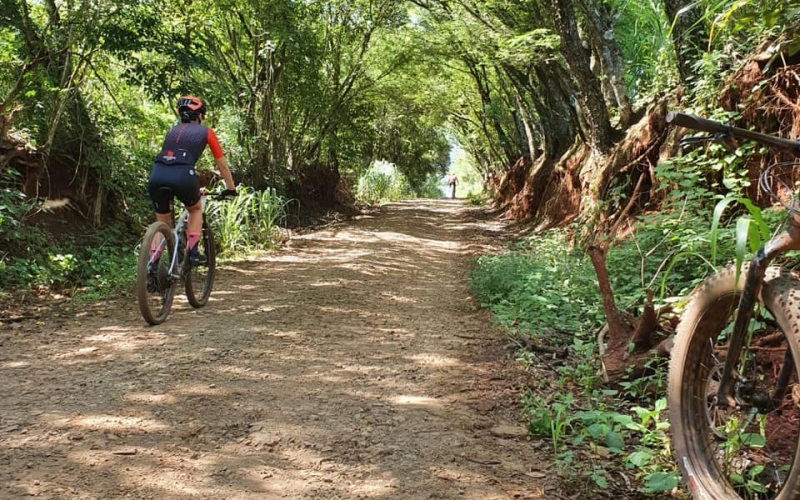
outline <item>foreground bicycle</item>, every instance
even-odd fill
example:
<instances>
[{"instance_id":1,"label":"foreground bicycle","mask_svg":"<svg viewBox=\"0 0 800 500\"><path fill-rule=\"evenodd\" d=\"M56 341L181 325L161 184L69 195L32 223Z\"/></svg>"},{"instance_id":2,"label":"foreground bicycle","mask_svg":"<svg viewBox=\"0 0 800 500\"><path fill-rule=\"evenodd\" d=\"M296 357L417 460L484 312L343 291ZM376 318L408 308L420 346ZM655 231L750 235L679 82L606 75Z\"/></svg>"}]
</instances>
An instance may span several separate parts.
<instances>
[{"instance_id":1,"label":"foreground bicycle","mask_svg":"<svg viewBox=\"0 0 800 500\"><path fill-rule=\"evenodd\" d=\"M731 267L710 278L695 289L680 320L670 361L668 387L669 411L674 457L694 498L711 500L736 499L800 499L800 363L800 281L787 270L769 264L787 251L800 249L800 206L792 193L796 190L783 179L800 171L800 163L792 161L773 164L761 173L758 186L786 208L788 222L783 231L772 237L738 273ZM705 132L711 135L688 139L692 142L704 141L750 140L800 156L800 142L738 128L718 122L672 111L666 118L667 123ZM777 195L791 193L791 199Z\"/></svg>"},{"instance_id":2,"label":"foreground bicycle","mask_svg":"<svg viewBox=\"0 0 800 500\"><path fill-rule=\"evenodd\" d=\"M163 323L168 317L178 285L184 284L187 301L195 308L203 307L207 302L211 293L215 275L216 253L213 233L206 219L205 210L207 193L201 189L201 200L203 212L202 234L198 246L198 253L205 257L204 262L194 266L190 265L188 252L184 252L187 240L186 228L188 219L188 211L184 207L174 229L162 222L153 222L148 228L142 240L137 269L136 294L142 316L151 326ZM157 251L151 253L151 247Z\"/></svg>"}]
</instances>

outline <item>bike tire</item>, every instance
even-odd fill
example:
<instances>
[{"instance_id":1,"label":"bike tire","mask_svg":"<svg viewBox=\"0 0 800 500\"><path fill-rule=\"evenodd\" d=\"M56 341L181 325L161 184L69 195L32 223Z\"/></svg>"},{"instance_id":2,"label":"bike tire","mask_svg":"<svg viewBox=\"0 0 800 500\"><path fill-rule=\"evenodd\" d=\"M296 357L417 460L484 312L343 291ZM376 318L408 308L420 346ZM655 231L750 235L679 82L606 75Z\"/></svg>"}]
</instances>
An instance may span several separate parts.
<instances>
[{"instance_id":1,"label":"bike tire","mask_svg":"<svg viewBox=\"0 0 800 500\"><path fill-rule=\"evenodd\" d=\"M149 325L156 325L164 322L169 314L175 293L174 281L169 274L170 263L175 246L174 236L170 227L162 222L154 222L148 228L143 238L140 249L137 270L136 293L141 315ZM167 244L155 266L155 277L149 270L151 257L150 250L154 240L159 234L165 238Z\"/></svg>"},{"instance_id":2,"label":"bike tire","mask_svg":"<svg viewBox=\"0 0 800 500\"><path fill-rule=\"evenodd\" d=\"M187 274L185 284L186 297L189 303L195 308L203 307L208 301L212 290L215 276L216 260L216 248L213 233L204 215L203 222L203 226L201 238L198 244L198 252L206 257L206 262L198 266L192 266Z\"/></svg>"},{"instance_id":3,"label":"bike tire","mask_svg":"<svg viewBox=\"0 0 800 500\"><path fill-rule=\"evenodd\" d=\"M786 364L792 370L784 399L777 408L757 417L758 422L749 414L745 419L743 409L723 409L710 404L710 398L716 393L714 376L724 364L724 336L730 330L745 280L747 263L738 278L732 267L712 277L695 289L679 323L669 365L668 390L670 426L674 457L693 498L706 500L757 499L787 500L800 498L800 417L799 382L800 354L800 282L787 271L773 266L768 269L759 299L761 315L754 325L764 325L763 330L755 330L752 339L782 331L784 337L769 337L789 349L794 367L785 362L785 350L779 350L780 365ZM743 351L752 356L752 365L759 366L766 350L745 347ZM763 437L755 439L755 423ZM764 385L770 376L762 373ZM792 423L784 427L777 427L786 421ZM772 365L773 377L778 366Z\"/></svg>"}]
</instances>

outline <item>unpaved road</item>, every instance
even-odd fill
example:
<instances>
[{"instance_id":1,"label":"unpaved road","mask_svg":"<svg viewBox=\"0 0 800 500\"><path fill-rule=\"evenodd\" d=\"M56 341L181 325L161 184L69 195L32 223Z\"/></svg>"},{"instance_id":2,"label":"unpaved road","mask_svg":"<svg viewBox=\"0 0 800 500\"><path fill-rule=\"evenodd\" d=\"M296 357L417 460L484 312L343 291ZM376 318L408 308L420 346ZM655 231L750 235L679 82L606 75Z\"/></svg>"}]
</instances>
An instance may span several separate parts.
<instances>
[{"instance_id":1,"label":"unpaved road","mask_svg":"<svg viewBox=\"0 0 800 500\"><path fill-rule=\"evenodd\" d=\"M39 318L0 325L0 498L193 500L198 499L451 499L494 500L560 497L553 474L537 452L548 445L527 439L518 408L521 375L502 336L467 294L467 273L472 256L495 245L504 227L458 201L432 200L388 205L372 215L293 238L288 247L264 258L222 265L209 305L193 311L180 296L166 324L146 327L131 298L89 305L76 312L44 311Z\"/></svg>"}]
</instances>

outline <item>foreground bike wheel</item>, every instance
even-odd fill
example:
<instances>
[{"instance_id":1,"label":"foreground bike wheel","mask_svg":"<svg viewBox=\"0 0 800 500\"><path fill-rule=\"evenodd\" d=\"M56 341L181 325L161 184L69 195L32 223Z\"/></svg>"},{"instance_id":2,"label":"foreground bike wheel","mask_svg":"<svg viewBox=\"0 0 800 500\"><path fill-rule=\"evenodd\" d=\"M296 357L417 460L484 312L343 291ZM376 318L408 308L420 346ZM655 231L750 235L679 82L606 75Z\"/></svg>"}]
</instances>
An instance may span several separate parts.
<instances>
[{"instance_id":1,"label":"foreground bike wheel","mask_svg":"<svg viewBox=\"0 0 800 500\"><path fill-rule=\"evenodd\" d=\"M751 323L752 340L744 347L736 372L751 381L740 393L752 388L753 394L772 396L780 378L786 382L785 389L771 407L758 411L752 406L731 409L713 403L727 353L727 341L732 329L736 309L745 279L745 270L738 279L731 268L709 279L695 290L680 322L671 356L668 385L669 411L675 459L694 498L713 500L744 499L767 499L786 500L800 498L800 453L800 387L798 383L800 324L800 283L787 272L776 268L768 269L761 297L761 307Z\"/></svg>"},{"instance_id":2,"label":"foreground bike wheel","mask_svg":"<svg viewBox=\"0 0 800 500\"><path fill-rule=\"evenodd\" d=\"M149 324L154 325L164 322L169 314L176 288L169 273L170 262L175 246L173 234L169 226L161 222L155 222L149 226L142 241L139 256L137 270L136 293L141 314ZM159 242L163 241L162 245L163 249L158 259L151 261L151 251L154 241Z\"/></svg>"},{"instance_id":3,"label":"foreground bike wheel","mask_svg":"<svg viewBox=\"0 0 800 500\"><path fill-rule=\"evenodd\" d=\"M213 285L215 273L215 244L212 231L204 217L202 235L198 245L198 253L206 257L206 261L200 265L191 267L186 277L185 288L187 299L192 306L196 308L203 307L207 302L211 293Z\"/></svg>"}]
</instances>

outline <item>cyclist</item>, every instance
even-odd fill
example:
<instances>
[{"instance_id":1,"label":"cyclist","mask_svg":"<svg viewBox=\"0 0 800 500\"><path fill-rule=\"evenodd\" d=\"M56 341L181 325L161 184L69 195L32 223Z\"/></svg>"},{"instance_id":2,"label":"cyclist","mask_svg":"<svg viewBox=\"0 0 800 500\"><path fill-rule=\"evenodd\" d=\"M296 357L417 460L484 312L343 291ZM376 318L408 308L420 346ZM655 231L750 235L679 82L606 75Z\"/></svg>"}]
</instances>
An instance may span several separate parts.
<instances>
[{"instance_id":1,"label":"cyclist","mask_svg":"<svg viewBox=\"0 0 800 500\"><path fill-rule=\"evenodd\" d=\"M227 188L221 195L231 197L236 195L235 184L216 135L212 129L202 125L207 110L204 104L199 98L192 96L181 96L177 101L176 110L180 118L180 123L172 127L167 133L160 151L156 157L148 181L148 193L154 207L156 220L164 222L171 226L173 219L172 197L177 197L186 207L189 213L187 227L187 245L191 265L195 266L202 262L205 257L198 254L197 245L200 239L202 230L202 222L200 186L195 169L195 164L208 145Z\"/></svg>"},{"instance_id":2,"label":"cyclist","mask_svg":"<svg viewBox=\"0 0 800 500\"><path fill-rule=\"evenodd\" d=\"M458 177L452 173L447 176L446 181L449 187L450 198L455 199L456 195L456 187L458 183Z\"/></svg>"}]
</instances>

